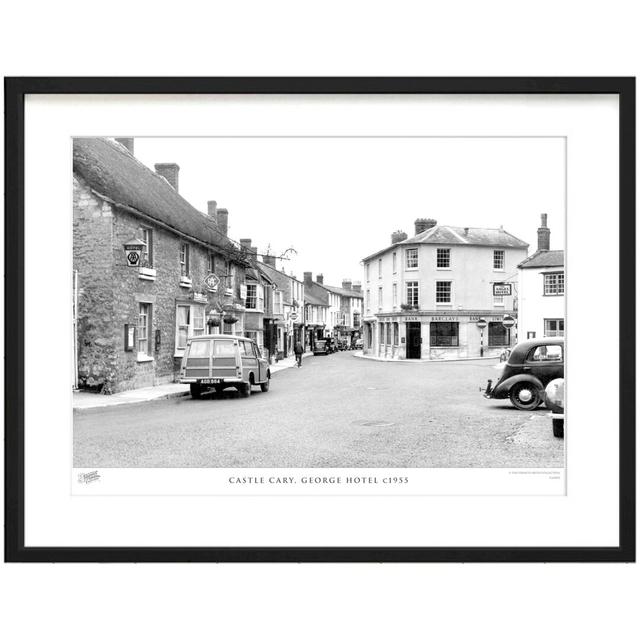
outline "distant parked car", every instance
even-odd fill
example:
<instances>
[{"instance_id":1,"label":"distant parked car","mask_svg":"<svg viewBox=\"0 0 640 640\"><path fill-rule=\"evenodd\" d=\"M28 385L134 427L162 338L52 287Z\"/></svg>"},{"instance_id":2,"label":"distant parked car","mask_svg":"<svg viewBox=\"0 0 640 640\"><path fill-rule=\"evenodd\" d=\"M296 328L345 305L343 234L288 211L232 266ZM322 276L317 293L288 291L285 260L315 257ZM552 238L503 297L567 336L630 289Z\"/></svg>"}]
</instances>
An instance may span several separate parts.
<instances>
[{"instance_id":1,"label":"distant parked car","mask_svg":"<svg viewBox=\"0 0 640 640\"><path fill-rule=\"evenodd\" d=\"M545 389L545 404L552 412L552 427L554 436L560 438L564 437L564 378L557 378L548 383Z\"/></svg>"},{"instance_id":2,"label":"distant parked car","mask_svg":"<svg viewBox=\"0 0 640 640\"><path fill-rule=\"evenodd\" d=\"M363 345L364 343L363 338L359 338L357 339L356 339L354 344L354 348L359 350L363 349Z\"/></svg>"},{"instance_id":3,"label":"distant parked car","mask_svg":"<svg viewBox=\"0 0 640 640\"><path fill-rule=\"evenodd\" d=\"M319 355L327 355L331 352L327 340L316 340L313 348L313 352L314 356Z\"/></svg>"},{"instance_id":4,"label":"distant parked car","mask_svg":"<svg viewBox=\"0 0 640 640\"><path fill-rule=\"evenodd\" d=\"M201 397L202 392L213 389L220 394L226 387L235 387L243 398L250 396L252 385L259 385L263 392L268 392L271 374L268 362L262 355L256 343L249 338L227 335L215 334L193 337L188 340L181 365L179 383L189 384L191 396L196 399Z\"/></svg>"},{"instance_id":5,"label":"distant parked car","mask_svg":"<svg viewBox=\"0 0 640 640\"><path fill-rule=\"evenodd\" d=\"M545 386L554 378L564 378L564 340L559 338L529 340L518 344L514 347L502 370L502 374L495 384L490 379L483 395L489 399L509 399L516 408L523 410L534 410L543 402Z\"/></svg>"}]
</instances>

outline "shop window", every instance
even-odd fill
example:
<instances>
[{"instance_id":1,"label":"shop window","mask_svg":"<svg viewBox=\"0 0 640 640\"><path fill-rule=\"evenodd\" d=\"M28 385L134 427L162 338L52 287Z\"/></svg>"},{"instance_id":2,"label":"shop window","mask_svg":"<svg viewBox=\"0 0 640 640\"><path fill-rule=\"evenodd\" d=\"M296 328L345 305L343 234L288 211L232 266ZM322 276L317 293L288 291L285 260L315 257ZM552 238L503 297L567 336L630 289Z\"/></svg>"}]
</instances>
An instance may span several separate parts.
<instances>
[{"instance_id":1,"label":"shop window","mask_svg":"<svg viewBox=\"0 0 640 640\"><path fill-rule=\"evenodd\" d=\"M544 296L564 295L564 273L544 273Z\"/></svg>"},{"instance_id":2,"label":"shop window","mask_svg":"<svg viewBox=\"0 0 640 640\"><path fill-rule=\"evenodd\" d=\"M458 334L459 323L455 322L430 322L430 343L432 347L457 347L459 343L459 332Z\"/></svg>"},{"instance_id":3,"label":"shop window","mask_svg":"<svg viewBox=\"0 0 640 640\"><path fill-rule=\"evenodd\" d=\"M393 324L393 344L394 346L398 346L399 342L399 323L395 322Z\"/></svg>"},{"instance_id":4,"label":"shop window","mask_svg":"<svg viewBox=\"0 0 640 640\"><path fill-rule=\"evenodd\" d=\"M436 281L436 304L450 304L452 301L452 281Z\"/></svg>"},{"instance_id":5,"label":"shop window","mask_svg":"<svg viewBox=\"0 0 640 640\"><path fill-rule=\"evenodd\" d=\"M510 334L509 329L503 326L502 322L488 322L488 346L492 347L509 346L510 342Z\"/></svg>"},{"instance_id":6,"label":"shop window","mask_svg":"<svg viewBox=\"0 0 640 640\"><path fill-rule=\"evenodd\" d=\"M493 269L501 271L504 270L505 260L505 250L494 250L493 255Z\"/></svg>"},{"instance_id":7,"label":"shop window","mask_svg":"<svg viewBox=\"0 0 640 640\"><path fill-rule=\"evenodd\" d=\"M436 265L438 269L450 269L450 248L437 248L437 263Z\"/></svg>"},{"instance_id":8,"label":"shop window","mask_svg":"<svg viewBox=\"0 0 640 640\"><path fill-rule=\"evenodd\" d=\"M544 337L564 337L564 319L544 319Z\"/></svg>"}]
</instances>

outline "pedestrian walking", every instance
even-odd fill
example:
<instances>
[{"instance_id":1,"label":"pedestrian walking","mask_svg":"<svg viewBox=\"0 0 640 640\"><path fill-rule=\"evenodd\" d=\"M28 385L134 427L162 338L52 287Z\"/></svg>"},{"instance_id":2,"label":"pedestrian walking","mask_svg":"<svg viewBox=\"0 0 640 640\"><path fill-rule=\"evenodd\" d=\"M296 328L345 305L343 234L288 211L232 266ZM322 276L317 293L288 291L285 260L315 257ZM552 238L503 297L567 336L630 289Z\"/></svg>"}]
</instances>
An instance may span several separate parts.
<instances>
[{"instance_id":1,"label":"pedestrian walking","mask_svg":"<svg viewBox=\"0 0 640 640\"><path fill-rule=\"evenodd\" d=\"M294 347L294 351L296 358L298 368L302 367L302 355L304 351L304 348L301 342L297 340Z\"/></svg>"}]
</instances>

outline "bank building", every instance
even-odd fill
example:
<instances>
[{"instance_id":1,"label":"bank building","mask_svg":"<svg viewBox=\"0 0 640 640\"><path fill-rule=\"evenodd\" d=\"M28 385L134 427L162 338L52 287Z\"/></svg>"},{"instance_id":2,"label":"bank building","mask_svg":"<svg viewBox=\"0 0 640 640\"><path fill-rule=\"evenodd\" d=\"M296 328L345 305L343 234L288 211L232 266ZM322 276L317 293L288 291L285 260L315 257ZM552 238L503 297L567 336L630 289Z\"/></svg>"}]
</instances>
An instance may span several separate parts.
<instances>
[{"instance_id":1,"label":"bank building","mask_svg":"<svg viewBox=\"0 0 640 640\"><path fill-rule=\"evenodd\" d=\"M364 258L364 309L363 314L364 354L387 359L427 359L436 360L498 356L516 342L518 265L527 257L528 244L502 229L439 225L436 220L421 218L415 221L415 233L412 238L402 231L392 232L390 245Z\"/></svg>"}]
</instances>

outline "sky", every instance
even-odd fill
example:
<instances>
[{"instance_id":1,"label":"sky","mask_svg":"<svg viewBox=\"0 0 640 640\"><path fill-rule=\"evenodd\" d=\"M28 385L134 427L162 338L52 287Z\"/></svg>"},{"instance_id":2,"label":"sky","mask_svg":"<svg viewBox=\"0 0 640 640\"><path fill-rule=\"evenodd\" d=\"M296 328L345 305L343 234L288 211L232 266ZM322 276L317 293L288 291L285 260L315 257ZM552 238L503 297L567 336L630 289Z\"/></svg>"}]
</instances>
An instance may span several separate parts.
<instances>
[{"instance_id":1,"label":"sky","mask_svg":"<svg viewBox=\"0 0 640 640\"><path fill-rule=\"evenodd\" d=\"M196 209L206 212L208 199L229 210L229 235L232 239L251 238L259 253L281 254L288 248L296 249L291 259L277 264L302 280L304 271L324 274L324 283L339 286L343 279L362 280L361 259L389 245L391 232L401 230L412 236L416 217L434 218L442 225L497 228L501 227L530 244L530 253L536 249L540 213L548 213L552 250L565 248L565 151L563 138L351 138L322 137L206 138L135 138L135 156L152 169L155 163L174 162L180 166L179 191Z\"/></svg>"}]
</instances>

